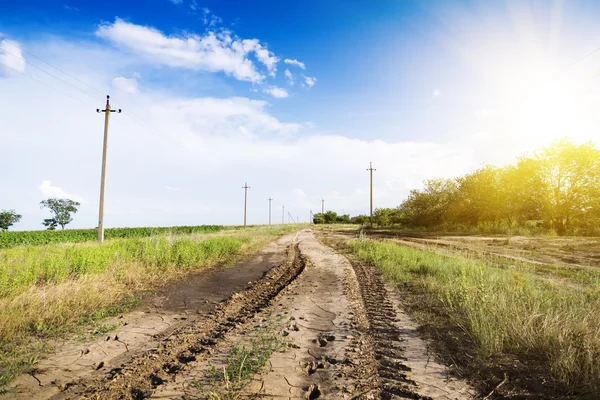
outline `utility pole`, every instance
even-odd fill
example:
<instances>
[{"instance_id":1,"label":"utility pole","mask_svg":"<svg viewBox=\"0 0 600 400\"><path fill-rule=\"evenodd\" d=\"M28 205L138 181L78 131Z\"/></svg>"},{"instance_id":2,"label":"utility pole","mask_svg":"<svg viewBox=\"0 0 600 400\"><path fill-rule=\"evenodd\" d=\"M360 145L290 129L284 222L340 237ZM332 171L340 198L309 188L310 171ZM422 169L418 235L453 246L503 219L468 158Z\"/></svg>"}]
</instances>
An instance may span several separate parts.
<instances>
[{"instance_id":1,"label":"utility pole","mask_svg":"<svg viewBox=\"0 0 600 400\"><path fill-rule=\"evenodd\" d=\"M269 197L268 199L269 203L269 225L271 225L271 202L273 199Z\"/></svg>"},{"instance_id":2,"label":"utility pole","mask_svg":"<svg viewBox=\"0 0 600 400\"><path fill-rule=\"evenodd\" d=\"M291 215L291 214L288 210L288 221L295 223L297 222Z\"/></svg>"},{"instance_id":3,"label":"utility pole","mask_svg":"<svg viewBox=\"0 0 600 400\"><path fill-rule=\"evenodd\" d=\"M244 208L244 228L246 228L246 219L247 201L247 189L251 188L247 185L247 182L245 182L245 186L243 187L242 187L245 191Z\"/></svg>"},{"instance_id":4,"label":"utility pole","mask_svg":"<svg viewBox=\"0 0 600 400\"><path fill-rule=\"evenodd\" d=\"M101 181L100 194L98 228L98 240L101 244L104 240L104 207L105 189L106 167L107 155L108 139L108 135L110 116L111 112L116 112L121 113L122 109L112 110L109 103L110 96L107 94L106 106L105 110L96 109L97 113L103 112L105 113L104 134L103 147L102 160Z\"/></svg>"},{"instance_id":5,"label":"utility pole","mask_svg":"<svg viewBox=\"0 0 600 400\"><path fill-rule=\"evenodd\" d=\"M312 210L309 210L309 224L313 224L313 215Z\"/></svg>"},{"instance_id":6,"label":"utility pole","mask_svg":"<svg viewBox=\"0 0 600 400\"><path fill-rule=\"evenodd\" d=\"M370 162L370 168L366 170L370 172L370 227L373 228L373 171L377 170L372 168L372 162Z\"/></svg>"},{"instance_id":7,"label":"utility pole","mask_svg":"<svg viewBox=\"0 0 600 400\"><path fill-rule=\"evenodd\" d=\"M323 225L325 223L324 204L324 200L322 197L322 221Z\"/></svg>"},{"instance_id":8,"label":"utility pole","mask_svg":"<svg viewBox=\"0 0 600 400\"><path fill-rule=\"evenodd\" d=\"M284 213L285 207L286 206L282 205L282 224L286 223L284 221L284 216L285 214Z\"/></svg>"}]
</instances>

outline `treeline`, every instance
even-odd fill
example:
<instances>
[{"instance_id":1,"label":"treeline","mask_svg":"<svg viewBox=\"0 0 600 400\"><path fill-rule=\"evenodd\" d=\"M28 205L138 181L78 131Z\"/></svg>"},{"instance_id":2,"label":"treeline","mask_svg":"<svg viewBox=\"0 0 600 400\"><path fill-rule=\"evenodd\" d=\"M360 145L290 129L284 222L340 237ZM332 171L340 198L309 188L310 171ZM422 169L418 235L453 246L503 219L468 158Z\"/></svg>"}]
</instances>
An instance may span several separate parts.
<instances>
[{"instance_id":1,"label":"treeline","mask_svg":"<svg viewBox=\"0 0 600 400\"><path fill-rule=\"evenodd\" d=\"M600 235L600 150L592 143L577 145L567 140L562 140L545 149L536 152L533 156L520 158L515 164L500 168L492 166L486 166L476 171L454 179L438 179L425 181L422 189L411 191L407 199L394 209L377 209L374 213L374 223L381 226L398 225L405 228L451 231L461 231L543 233L555 233L559 235Z\"/></svg>"},{"instance_id":2,"label":"treeline","mask_svg":"<svg viewBox=\"0 0 600 400\"><path fill-rule=\"evenodd\" d=\"M97 229L76 229L56 231L54 230L36 231L0 231L0 248L6 248L21 245L40 245L52 243L71 242L79 242L92 241L97 239ZM200 226L185 226L163 227L155 228L151 227L129 228L110 228L105 230L105 239L148 237L163 234L187 234L217 232L225 228L223 226L215 225L202 225Z\"/></svg>"}]
</instances>

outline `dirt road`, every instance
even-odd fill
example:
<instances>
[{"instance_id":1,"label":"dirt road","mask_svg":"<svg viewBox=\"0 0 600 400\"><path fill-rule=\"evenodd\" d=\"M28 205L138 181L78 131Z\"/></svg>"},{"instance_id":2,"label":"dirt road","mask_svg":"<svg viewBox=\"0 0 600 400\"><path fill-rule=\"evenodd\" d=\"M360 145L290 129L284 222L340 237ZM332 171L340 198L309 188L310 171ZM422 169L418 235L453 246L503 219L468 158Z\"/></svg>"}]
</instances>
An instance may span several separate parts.
<instances>
[{"instance_id":1,"label":"dirt road","mask_svg":"<svg viewBox=\"0 0 600 400\"><path fill-rule=\"evenodd\" d=\"M357 398L374 399L408 398L469 399L475 396L474 390L466 383L452 376L444 366L438 363L419 336L417 327L400 308L395 289L385 285L377 272L365 266L352 264L344 257L318 241L311 230L303 230L297 234L288 236L232 269L226 269L194 277L171 287L141 310L122 317L128 323L93 343L65 345L71 353L64 351L40 364L40 371L33 376L19 378L16 383L21 385L5 398L56 399L76 398L119 399L123 398L186 399L215 397L231 384L230 380L215 380L219 371L225 371L232 365L232 356L259 340L277 342L263 368L248 379L236 394L245 398L319 398L336 399ZM245 357L239 367L241 373Z\"/></svg>"}]
</instances>

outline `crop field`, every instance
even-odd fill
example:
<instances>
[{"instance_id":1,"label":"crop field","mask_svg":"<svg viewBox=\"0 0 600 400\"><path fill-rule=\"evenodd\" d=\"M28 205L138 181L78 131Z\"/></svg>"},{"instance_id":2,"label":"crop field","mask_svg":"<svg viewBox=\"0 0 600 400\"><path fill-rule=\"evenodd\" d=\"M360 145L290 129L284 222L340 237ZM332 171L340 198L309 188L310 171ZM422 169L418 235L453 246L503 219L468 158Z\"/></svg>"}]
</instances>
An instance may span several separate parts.
<instances>
[{"instance_id":1,"label":"crop field","mask_svg":"<svg viewBox=\"0 0 600 400\"><path fill-rule=\"evenodd\" d=\"M34 231L0 231L0 249L23 245L39 245L55 243L76 243L80 242L93 241L97 239L97 229L77 229L75 230L56 230ZM111 228L105 230L105 238L107 239L148 237L167 234L177 235L184 234L206 233L222 231L225 227L216 225L204 225L200 226L187 226L165 227L156 228L152 227L128 228Z\"/></svg>"}]
</instances>

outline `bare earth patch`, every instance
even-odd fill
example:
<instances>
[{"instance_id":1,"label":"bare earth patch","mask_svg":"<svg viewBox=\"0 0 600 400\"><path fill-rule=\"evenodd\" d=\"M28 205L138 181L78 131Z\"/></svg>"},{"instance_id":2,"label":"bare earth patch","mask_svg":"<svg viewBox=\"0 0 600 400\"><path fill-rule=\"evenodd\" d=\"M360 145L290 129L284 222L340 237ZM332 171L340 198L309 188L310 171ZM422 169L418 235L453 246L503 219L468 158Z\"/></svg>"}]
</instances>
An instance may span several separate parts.
<instances>
[{"instance_id":1,"label":"bare earth patch","mask_svg":"<svg viewBox=\"0 0 600 400\"><path fill-rule=\"evenodd\" d=\"M175 399L216 398L380 399L404 398L469 399L475 397L474 389L437 361L420 336L417 325L403 312L394 289L386 286L376 271L359 264L351 264L346 258L317 240L312 230L306 229L267 247L256 255L234 267L195 276L170 286L136 311L112 320L120 326L112 332L87 343L67 341L55 356L41 362L35 376L21 376L6 398ZM251 362L257 370L246 368Z\"/></svg>"}]
</instances>

